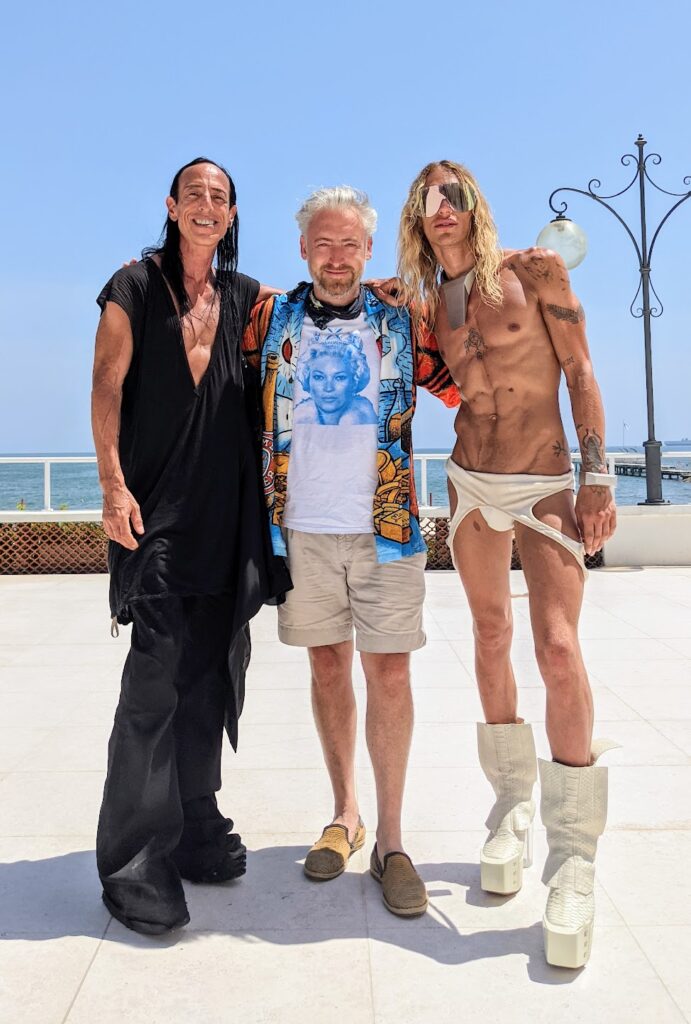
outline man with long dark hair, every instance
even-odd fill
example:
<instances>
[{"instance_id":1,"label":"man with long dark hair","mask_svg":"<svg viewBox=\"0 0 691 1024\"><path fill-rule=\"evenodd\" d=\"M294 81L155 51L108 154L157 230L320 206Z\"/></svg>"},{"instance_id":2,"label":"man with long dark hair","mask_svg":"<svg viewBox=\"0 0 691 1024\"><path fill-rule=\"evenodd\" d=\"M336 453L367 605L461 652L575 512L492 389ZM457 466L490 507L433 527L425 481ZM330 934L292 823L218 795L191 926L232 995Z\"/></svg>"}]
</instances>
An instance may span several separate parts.
<instances>
[{"instance_id":1,"label":"man with long dark hair","mask_svg":"<svg viewBox=\"0 0 691 1024\"><path fill-rule=\"evenodd\" d=\"M97 335L93 383L93 429L104 501L103 522L109 540L110 600L113 625L132 623L131 647L124 669L120 699L109 746L108 771L98 828L97 859L105 905L126 927L156 935L189 922L181 877L200 882L223 882L245 872L245 848L217 807L224 719L234 747L244 692L244 675L249 655L248 621L264 601L290 586L282 561L273 557L262 502L257 381L241 355L240 340L254 303L274 291L237 272L238 228L235 186L226 169L201 157L177 171L166 202L168 214L160 244L144 251L142 261L116 272L98 297L102 313Z\"/></svg>"}]
</instances>

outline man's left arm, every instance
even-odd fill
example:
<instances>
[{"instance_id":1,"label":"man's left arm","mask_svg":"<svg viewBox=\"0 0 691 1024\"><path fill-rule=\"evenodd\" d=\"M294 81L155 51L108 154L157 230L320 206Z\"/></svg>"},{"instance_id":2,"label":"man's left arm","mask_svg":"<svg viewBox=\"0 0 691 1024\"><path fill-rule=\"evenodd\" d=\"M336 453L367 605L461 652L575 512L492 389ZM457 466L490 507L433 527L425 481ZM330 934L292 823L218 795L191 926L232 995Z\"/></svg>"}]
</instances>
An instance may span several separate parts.
<instances>
[{"instance_id":1,"label":"man's left arm","mask_svg":"<svg viewBox=\"0 0 691 1024\"><path fill-rule=\"evenodd\" d=\"M608 474L605 450L605 422L602 398L595 378L586 335L584 310L571 287L567 269L561 257L550 250L528 251L525 258L539 263L540 269L533 279L542 315L558 359L566 379L581 455L581 473ZM578 489L576 501L576 516L587 554L594 554L612 535L616 527L616 509L613 494L609 486L582 483Z\"/></svg>"},{"instance_id":2,"label":"man's left arm","mask_svg":"<svg viewBox=\"0 0 691 1024\"><path fill-rule=\"evenodd\" d=\"M275 288L262 283L260 283L259 290L255 303L258 304L275 295L282 294L284 290Z\"/></svg>"},{"instance_id":3,"label":"man's left arm","mask_svg":"<svg viewBox=\"0 0 691 1024\"><path fill-rule=\"evenodd\" d=\"M447 407L452 408L459 406L461 402L460 393L440 353L436 337L423 317L415 317L411 311L411 324L413 339L415 378L416 385L420 386L441 400Z\"/></svg>"}]
</instances>

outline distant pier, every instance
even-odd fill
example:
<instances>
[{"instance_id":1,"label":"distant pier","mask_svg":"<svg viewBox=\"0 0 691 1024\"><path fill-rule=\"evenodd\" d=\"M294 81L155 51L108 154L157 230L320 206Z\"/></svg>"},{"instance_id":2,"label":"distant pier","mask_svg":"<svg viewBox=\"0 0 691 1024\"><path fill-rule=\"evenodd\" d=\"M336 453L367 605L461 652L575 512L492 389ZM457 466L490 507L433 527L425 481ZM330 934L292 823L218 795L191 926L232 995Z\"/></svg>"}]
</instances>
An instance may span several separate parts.
<instances>
[{"instance_id":1,"label":"distant pier","mask_svg":"<svg viewBox=\"0 0 691 1024\"><path fill-rule=\"evenodd\" d=\"M645 467L645 456L638 452L618 452L616 453L607 453L607 460L609 472L613 472L618 476L645 478L646 474ZM682 469L668 464L661 467L661 479L685 482L691 482L691 469ZM666 452L665 457L691 460L691 451L685 452ZM571 452L573 463L580 464L581 457L580 452Z\"/></svg>"},{"instance_id":2,"label":"distant pier","mask_svg":"<svg viewBox=\"0 0 691 1024\"><path fill-rule=\"evenodd\" d=\"M616 475L625 476L642 477L646 477L645 467L645 463L621 462L615 462L614 470ZM661 478L667 480L674 480L686 482L691 480L691 470L683 470L668 466L661 466Z\"/></svg>"}]
</instances>

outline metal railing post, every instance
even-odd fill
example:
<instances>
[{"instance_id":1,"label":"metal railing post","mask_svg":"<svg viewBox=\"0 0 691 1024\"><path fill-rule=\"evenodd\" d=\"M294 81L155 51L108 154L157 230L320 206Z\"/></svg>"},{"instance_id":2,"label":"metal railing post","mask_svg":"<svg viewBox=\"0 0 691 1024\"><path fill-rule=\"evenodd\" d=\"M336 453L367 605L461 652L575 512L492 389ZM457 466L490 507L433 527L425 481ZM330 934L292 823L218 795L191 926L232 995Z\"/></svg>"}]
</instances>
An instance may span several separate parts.
<instances>
[{"instance_id":1,"label":"metal railing post","mask_svg":"<svg viewBox=\"0 0 691 1024\"><path fill-rule=\"evenodd\" d=\"M428 501L428 492L427 488L428 484L427 471L427 460L426 456L419 456L421 460L421 504L426 505Z\"/></svg>"},{"instance_id":2,"label":"metal railing post","mask_svg":"<svg viewBox=\"0 0 691 1024\"><path fill-rule=\"evenodd\" d=\"M44 464L44 511L52 511L51 500L51 465L49 461L45 459Z\"/></svg>"}]
</instances>

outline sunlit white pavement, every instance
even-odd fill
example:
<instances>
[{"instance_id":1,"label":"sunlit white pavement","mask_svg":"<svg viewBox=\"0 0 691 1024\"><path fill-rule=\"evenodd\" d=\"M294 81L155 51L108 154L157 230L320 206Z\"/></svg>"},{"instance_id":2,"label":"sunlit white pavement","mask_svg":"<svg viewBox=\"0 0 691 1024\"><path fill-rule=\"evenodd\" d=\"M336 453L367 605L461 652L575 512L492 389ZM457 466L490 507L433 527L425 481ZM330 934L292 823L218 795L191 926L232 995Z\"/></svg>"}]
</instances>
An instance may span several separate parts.
<instances>
[{"instance_id":1,"label":"sunlit white pavement","mask_svg":"<svg viewBox=\"0 0 691 1024\"><path fill-rule=\"evenodd\" d=\"M191 926L163 941L138 937L112 920L101 903L93 850L108 739L128 637L109 638L105 576L0 577L0 1021L9 1024L182 1024L360 1022L430 1024L484 1021L664 1024L691 1020L691 778L691 568L591 572L581 630L598 716L596 734L610 736L624 745L603 759L611 768L609 826L598 851L597 932L589 967L575 973L548 968L542 955L541 918L546 892L538 880L546 847L541 829L536 834L536 861L516 898L490 897L479 890L478 853L491 794L477 764L473 726L481 711L474 687L470 619L460 585L451 573L427 573L427 648L413 657L417 722L405 806L406 845L428 885L432 908L422 920L400 921L387 912L367 868L372 835L344 876L328 884L312 884L302 877L300 862L330 815L330 793L312 720L305 655L275 641L275 613L267 608L254 623L254 653L237 757L227 748L220 804L235 821L251 852L247 877L224 887L188 887ZM536 725L538 753L545 756L544 696L532 653L523 577L514 571L515 667L521 690L521 714ZM364 821L374 828L374 786L363 741L358 745L358 776ZM355 670L359 705L363 707L363 675Z\"/></svg>"}]
</instances>

